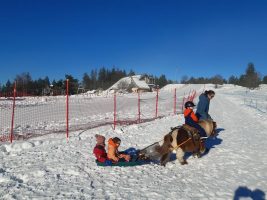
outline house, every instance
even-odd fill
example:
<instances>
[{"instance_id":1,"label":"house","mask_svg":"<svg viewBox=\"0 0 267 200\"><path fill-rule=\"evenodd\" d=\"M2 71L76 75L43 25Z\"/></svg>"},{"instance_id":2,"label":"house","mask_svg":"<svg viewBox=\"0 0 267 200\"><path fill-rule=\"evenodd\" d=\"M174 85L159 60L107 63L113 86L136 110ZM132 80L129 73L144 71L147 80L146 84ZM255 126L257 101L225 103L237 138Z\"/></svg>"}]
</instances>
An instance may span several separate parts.
<instances>
[{"instance_id":1,"label":"house","mask_svg":"<svg viewBox=\"0 0 267 200\"><path fill-rule=\"evenodd\" d=\"M139 92L137 91L143 92L147 92L151 91L151 90L147 82L145 81L148 81L148 78L144 78L144 76L140 75L135 75L133 76L125 77L121 79L118 81L108 89L108 91L112 90L121 91L123 90L129 92Z\"/></svg>"}]
</instances>

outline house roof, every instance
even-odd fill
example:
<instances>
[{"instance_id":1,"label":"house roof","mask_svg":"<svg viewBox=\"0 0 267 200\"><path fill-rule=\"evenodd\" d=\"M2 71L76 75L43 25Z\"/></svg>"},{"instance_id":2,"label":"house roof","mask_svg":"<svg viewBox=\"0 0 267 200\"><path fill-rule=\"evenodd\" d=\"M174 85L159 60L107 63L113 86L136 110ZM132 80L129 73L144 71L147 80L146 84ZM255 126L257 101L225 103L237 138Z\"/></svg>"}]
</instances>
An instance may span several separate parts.
<instances>
[{"instance_id":1,"label":"house roof","mask_svg":"<svg viewBox=\"0 0 267 200\"><path fill-rule=\"evenodd\" d=\"M116 83L109 88L109 90L116 89L118 89L119 84L122 82L127 82L125 83L131 84L133 82L134 85L135 83L135 87L142 89L147 89L149 90L150 88L147 83L143 80L139 80L141 79L141 75L135 75L133 76L125 77L116 82Z\"/></svg>"}]
</instances>

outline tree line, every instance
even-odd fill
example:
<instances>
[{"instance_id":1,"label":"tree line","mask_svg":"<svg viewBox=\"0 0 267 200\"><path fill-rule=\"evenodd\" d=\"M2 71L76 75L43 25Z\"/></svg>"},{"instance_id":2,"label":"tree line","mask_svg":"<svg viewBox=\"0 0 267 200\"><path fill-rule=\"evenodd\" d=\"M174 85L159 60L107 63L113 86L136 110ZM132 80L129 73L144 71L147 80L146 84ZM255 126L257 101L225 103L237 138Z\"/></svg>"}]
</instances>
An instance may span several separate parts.
<instances>
[{"instance_id":1,"label":"tree line","mask_svg":"<svg viewBox=\"0 0 267 200\"><path fill-rule=\"evenodd\" d=\"M99 89L106 90L123 77L132 76L136 73L131 69L127 74L125 70L122 70L114 67L110 69L103 67L98 70L96 69L91 70L90 74L84 73L81 81L75 78L71 74L66 74L64 79L50 81L49 77L41 78L33 80L29 72L18 74L12 83L9 79L5 84L0 85L0 94L8 94L13 92L14 83L16 82L16 89L17 93L24 95L31 95L38 96L51 94L51 91L53 91L53 95L58 95L65 94L66 86L66 79L70 80L69 81L69 94L76 94L80 91L96 90ZM162 87L170 83L173 83L173 81L167 79L165 75L162 75L159 77L151 75L146 75L154 80L154 84L159 85L157 86Z\"/></svg>"},{"instance_id":2,"label":"tree line","mask_svg":"<svg viewBox=\"0 0 267 200\"><path fill-rule=\"evenodd\" d=\"M16 76L13 82L9 80L4 84L0 85L0 93L12 93L13 89L14 81L16 84L17 92L23 93L25 95L32 95L36 96L45 95L51 94L51 90L53 90L53 95L65 94L66 86L66 79L69 79L69 90L70 94L76 94L79 92L79 88L84 91L100 89L106 90L123 77L136 75L132 69L127 74L125 70L122 70L114 67L110 69L103 67L98 70L96 69L91 70L91 74L84 73L81 81L75 78L71 74L66 74L64 79L50 81L49 77L41 78L33 80L29 72L20 74ZM244 74L239 77L233 76L235 75L230 76L228 80L224 79L221 75L216 75L210 78L199 77L199 78L183 76L180 83L187 84L206 84L211 83L216 85L220 85L225 83L238 85L253 89L257 87L262 83L267 85L267 76L261 77L259 73L256 70L253 63L249 63ZM146 75L152 79L154 84L160 88L168 84L177 82L171 80L167 80L166 76L162 75L159 77L152 75Z\"/></svg>"},{"instance_id":3,"label":"tree line","mask_svg":"<svg viewBox=\"0 0 267 200\"><path fill-rule=\"evenodd\" d=\"M260 84L267 84L267 78L266 74L262 79L261 75L257 72L253 63L248 63L248 65L246 69L245 74L240 75L240 77L234 76L235 75L230 76L228 80L224 79L221 75L216 75L210 78L206 78L202 77L196 78L192 77L188 78L187 76L183 76L181 82L181 83L188 84L206 84L211 83L217 85L221 85L226 83L231 84L238 85L249 88L249 89L253 89L257 88Z\"/></svg>"}]
</instances>

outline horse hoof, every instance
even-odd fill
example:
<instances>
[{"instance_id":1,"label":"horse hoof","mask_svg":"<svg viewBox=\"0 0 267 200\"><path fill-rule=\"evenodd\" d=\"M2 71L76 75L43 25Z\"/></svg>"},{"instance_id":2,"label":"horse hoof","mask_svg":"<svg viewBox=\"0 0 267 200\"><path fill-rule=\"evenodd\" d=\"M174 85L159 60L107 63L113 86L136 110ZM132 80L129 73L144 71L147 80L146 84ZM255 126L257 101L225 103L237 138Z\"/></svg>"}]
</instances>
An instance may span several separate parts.
<instances>
[{"instance_id":1,"label":"horse hoof","mask_svg":"<svg viewBox=\"0 0 267 200\"><path fill-rule=\"evenodd\" d=\"M181 165L184 165L189 163L187 161L183 161L182 163L181 161Z\"/></svg>"},{"instance_id":2,"label":"horse hoof","mask_svg":"<svg viewBox=\"0 0 267 200\"><path fill-rule=\"evenodd\" d=\"M200 153L194 153L193 156L195 158L199 158L200 157Z\"/></svg>"},{"instance_id":3,"label":"horse hoof","mask_svg":"<svg viewBox=\"0 0 267 200\"><path fill-rule=\"evenodd\" d=\"M206 149L205 147L203 148L201 148L200 151L201 154L205 153Z\"/></svg>"}]
</instances>

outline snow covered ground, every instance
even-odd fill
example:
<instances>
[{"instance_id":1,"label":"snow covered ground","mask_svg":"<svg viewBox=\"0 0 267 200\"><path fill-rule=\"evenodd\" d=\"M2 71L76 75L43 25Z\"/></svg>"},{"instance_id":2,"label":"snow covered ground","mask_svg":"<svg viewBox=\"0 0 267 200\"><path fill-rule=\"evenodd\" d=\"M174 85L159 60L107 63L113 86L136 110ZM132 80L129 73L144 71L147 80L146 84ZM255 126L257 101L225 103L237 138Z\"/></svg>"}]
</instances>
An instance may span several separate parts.
<instances>
[{"instance_id":1,"label":"snow covered ground","mask_svg":"<svg viewBox=\"0 0 267 200\"><path fill-rule=\"evenodd\" d=\"M244 99L250 96L258 100L258 105L266 106L267 94L267 86L261 86L260 90L248 91L241 87L230 85L226 85L215 90L216 94L210 105L210 113L218 125L219 134L217 138L207 140L207 146L212 149L200 159L188 155L188 165L181 165L174 159L164 167L154 164L150 164L131 167L100 167L96 166L92 152L95 143L94 134L103 134L107 138L117 136L122 139L121 150L131 147L140 149L160 140L174 126L181 125L184 121L182 115L169 116L150 122L128 126L122 126L113 131L110 125L72 133L68 142L64 135L55 134L34 138L27 141L16 141L12 144L6 143L0 145L0 199L139 199L231 199L245 197L242 199L266 199L267 193L267 113L245 103ZM186 94L191 89L195 89L199 92L204 90L202 85L190 85L189 87L179 86L179 90L184 89ZM212 88L212 84L205 87Z\"/></svg>"}]
</instances>

